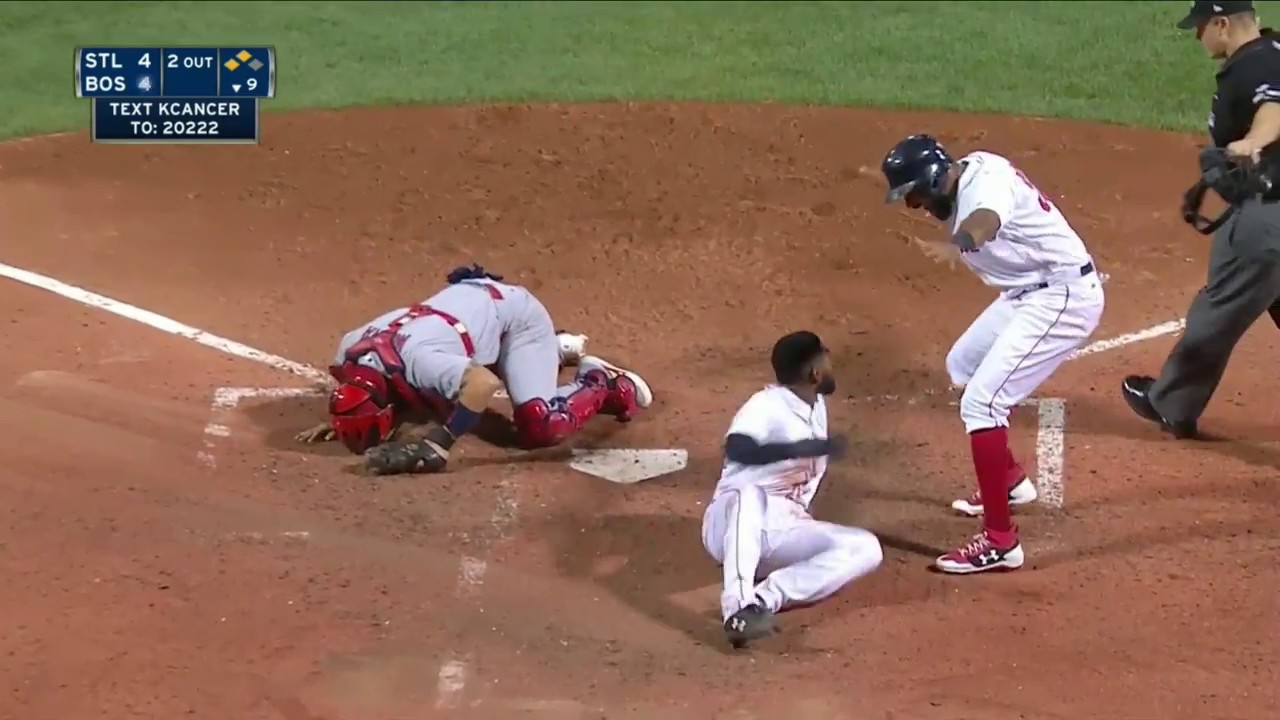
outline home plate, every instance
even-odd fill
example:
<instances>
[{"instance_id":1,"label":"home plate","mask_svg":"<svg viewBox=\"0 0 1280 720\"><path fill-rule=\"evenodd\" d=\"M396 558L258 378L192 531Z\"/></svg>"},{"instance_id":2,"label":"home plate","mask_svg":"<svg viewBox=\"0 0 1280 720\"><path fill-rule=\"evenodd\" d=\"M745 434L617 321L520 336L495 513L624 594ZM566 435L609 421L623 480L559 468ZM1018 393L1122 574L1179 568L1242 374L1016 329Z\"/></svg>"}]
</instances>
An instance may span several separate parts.
<instances>
[{"instance_id":1,"label":"home plate","mask_svg":"<svg viewBox=\"0 0 1280 720\"><path fill-rule=\"evenodd\" d=\"M686 449L573 449L573 458L569 464L572 469L619 484L634 484L682 470L688 465L688 454Z\"/></svg>"}]
</instances>

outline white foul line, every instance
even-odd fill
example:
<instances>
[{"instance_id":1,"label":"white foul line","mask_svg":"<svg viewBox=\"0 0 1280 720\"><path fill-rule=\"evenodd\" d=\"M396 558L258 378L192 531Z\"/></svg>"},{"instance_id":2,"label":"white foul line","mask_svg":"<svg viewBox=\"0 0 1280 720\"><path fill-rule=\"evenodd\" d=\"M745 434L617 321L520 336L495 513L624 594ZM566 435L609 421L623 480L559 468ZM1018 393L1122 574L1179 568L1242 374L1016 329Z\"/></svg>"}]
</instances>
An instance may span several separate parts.
<instances>
[{"instance_id":1,"label":"white foul line","mask_svg":"<svg viewBox=\"0 0 1280 720\"><path fill-rule=\"evenodd\" d=\"M1035 482L1040 502L1055 510L1061 509L1064 502L1064 479L1065 421L1066 403L1063 398L1040 398L1038 402L1038 428L1036 445L1037 467Z\"/></svg>"},{"instance_id":2,"label":"white foul line","mask_svg":"<svg viewBox=\"0 0 1280 720\"><path fill-rule=\"evenodd\" d=\"M277 398L310 396L318 394L319 390L307 388L275 387L271 388L249 387L221 387L215 391L210 410L210 419L204 429L203 449L197 453L197 459L205 467L211 469L216 468L216 459L214 452L218 439L230 437L231 430L228 424L231 415L244 399L258 397Z\"/></svg>"},{"instance_id":3,"label":"white foul line","mask_svg":"<svg viewBox=\"0 0 1280 720\"><path fill-rule=\"evenodd\" d=\"M1031 398L1021 401L1018 405L1037 407L1036 465L1035 482L1038 496L1037 501L1054 510L1061 510L1065 500L1065 431L1066 399L1058 397ZM944 394L940 392L927 392L919 396L907 397L892 395L874 396L852 400L856 402L902 402L907 405L914 405L923 400ZM959 407L959 401L950 400L948 406Z\"/></svg>"},{"instance_id":4,"label":"white foul line","mask_svg":"<svg viewBox=\"0 0 1280 720\"><path fill-rule=\"evenodd\" d=\"M478 593L484 581L488 566L486 558L493 543L503 540L509 527L516 521L518 512L517 489L514 472L508 467L503 469L497 492L497 498L490 522L492 536L475 538L470 555L462 557L455 589L455 596L461 599L473 597ZM469 671L470 660L466 655L451 651L438 672L436 707L440 709L456 709L461 705Z\"/></svg>"},{"instance_id":5,"label":"white foul line","mask_svg":"<svg viewBox=\"0 0 1280 720\"><path fill-rule=\"evenodd\" d=\"M1094 342L1078 350L1068 357L1069 360L1118 348L1131 344L1163 336L1180 332L1185 328L1185 319L1180 319L1159 324L1140 331L1125 334L1112 338Z\"/></svg>"},{"instance_id":6,"label":"white foul line","mask_svg":"<svg viewBox=\"0 0 1280 720\"><path fill-rule=\"evenodd\" d=\"M151 327L166 333L186 338L233 356L255 361L277 369L286 371L312 381L327 384L329 380L327 374L315 368L204 331L150 311L32 272L0 263L0 276L42 289L91 307L95 307Z\"/></svg>"},{"instance_id":7,"label":"white foul line","mask_svg":"<svg viewBox=\"0 0 1280 720\"><path fill-rule=\"evenodd\" d=\"M496 501L489 521L490 533L472 539L468 554L461 557L455 587L455 596L462 600L475 599L483 585L488 568L488 559L492 545L505 539L507 531L518 519L517 485L514 472L504 468L498 487ZM215 467L214 451L219 441L231 435L231 415L246 399L304 397L318 395L320 391L313 388L279 387L224 387L216 389L211 405L211 418L205 428L204 449L198 453L198 458L207 467ZM454 709L461 706L471 663L470 657L465 653L450 651L438 671L436 707L443 709Z\"/></svg>"},{"instance_id":8,"label":"white foul line","mask_svg":"<svg viewBox=\"0 0 1280 720\"><path fill-rule=\"evenodd\" d=\"M467 660L459 658L451 658L441 665L438 676L436 708L457 708L460 704L462 695L466 685L467 667Z\"/></svg>"}]
</instances>

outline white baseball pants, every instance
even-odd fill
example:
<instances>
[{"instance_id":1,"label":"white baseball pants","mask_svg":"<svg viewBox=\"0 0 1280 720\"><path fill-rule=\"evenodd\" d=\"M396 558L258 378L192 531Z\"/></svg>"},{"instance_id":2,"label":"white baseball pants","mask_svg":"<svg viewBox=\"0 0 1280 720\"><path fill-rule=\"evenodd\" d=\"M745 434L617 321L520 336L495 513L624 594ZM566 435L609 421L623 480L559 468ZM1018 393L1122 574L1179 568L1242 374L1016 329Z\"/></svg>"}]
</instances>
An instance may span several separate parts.
<instances>
[{"instance_id":1,"label":"white baseball pants","mask_svg":"<svg viewBox=\"0 0 1280 720\"><path fill-rule=\"evenodd\" d=\"M723 568L722 615L725 620L758 597L775 613L788 606L815 602L831 595L850 582L875 570L883 561L883 550L877 537L867 530L814 520L799 504L784 497L769 495L757 485L722 493L708 507L703 517L702 536L705 549Z\"/></svg>"},{"instance_id":2,"label":"white baseball pants","mask_svg":"<svg viewBox=\"0 0 1280 720\"><path fill-rule=\"evenodd\" d=\"M953 386L965 387L960 402L960 414L967 432L1007 426L1010 411L1029 396L1052 375L1073 352L1085 344L1099 324L1105 305L1105 297L1099 277L1095 273L1076 281L1031 292L1014 299L1001 295L984 310L957 340L944 360Z\"/></svg>"}]
</instances>

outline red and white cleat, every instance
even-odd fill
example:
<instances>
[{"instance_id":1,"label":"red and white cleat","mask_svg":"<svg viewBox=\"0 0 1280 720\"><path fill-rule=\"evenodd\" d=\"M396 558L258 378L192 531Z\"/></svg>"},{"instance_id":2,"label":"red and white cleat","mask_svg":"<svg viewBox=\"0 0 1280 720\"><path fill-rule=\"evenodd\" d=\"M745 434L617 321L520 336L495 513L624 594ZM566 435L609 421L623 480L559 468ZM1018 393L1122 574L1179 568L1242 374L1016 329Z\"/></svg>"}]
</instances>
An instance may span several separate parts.
<instances>
[{"instance_id":1,"label":"red and white cleat","mask_svg":"<svg viewBox=\"0 0 1280 720\"><path fill-rule=\"evenodd\" d=\"M1023 566L1025 556L1020 544L1016 539L1011 546L1003 547L995 543L984 531L975 537L967 544L936 559L935 566L939 571L950 574L971 574L985 572L1013 571Z\"/></svg>"},{"instance_id":2,"label":"red and white cleat","mask_svg":"<svg viewBox=\"0 0 1280 720\"><path fill-rule=\"evenodd\" d=\"M1009 490L1009 503L1011 508L1036 502L1038 495L1035 485L1025 476ZM971 496L953 501L950 506L958 512L969 517L977 517L983 515L984 508L980 492L975 491Z\"/></svg>"}]
</instances>

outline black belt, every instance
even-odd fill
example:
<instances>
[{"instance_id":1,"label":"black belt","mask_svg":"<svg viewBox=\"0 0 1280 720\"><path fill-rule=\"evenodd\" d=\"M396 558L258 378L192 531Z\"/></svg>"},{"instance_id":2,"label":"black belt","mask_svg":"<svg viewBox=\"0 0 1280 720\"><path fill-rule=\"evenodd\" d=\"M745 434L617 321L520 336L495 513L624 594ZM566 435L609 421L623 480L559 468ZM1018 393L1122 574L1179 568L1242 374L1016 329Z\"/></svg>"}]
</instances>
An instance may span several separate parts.
<instances>
[{"instance_id":1,"label":"black belt","mask_svg":"<svg viewBox=\"0 0 1280 720\"><path fill-rule=\"evenodd\" d=\"M1019 294L1046 289L1052 285L1048 281L1023 288ZM1093 263L1089 262L1079 267L1079 273L1081 277L1085 277L1093 273L1095 269Z\"/></svg>"}]
</instances>

